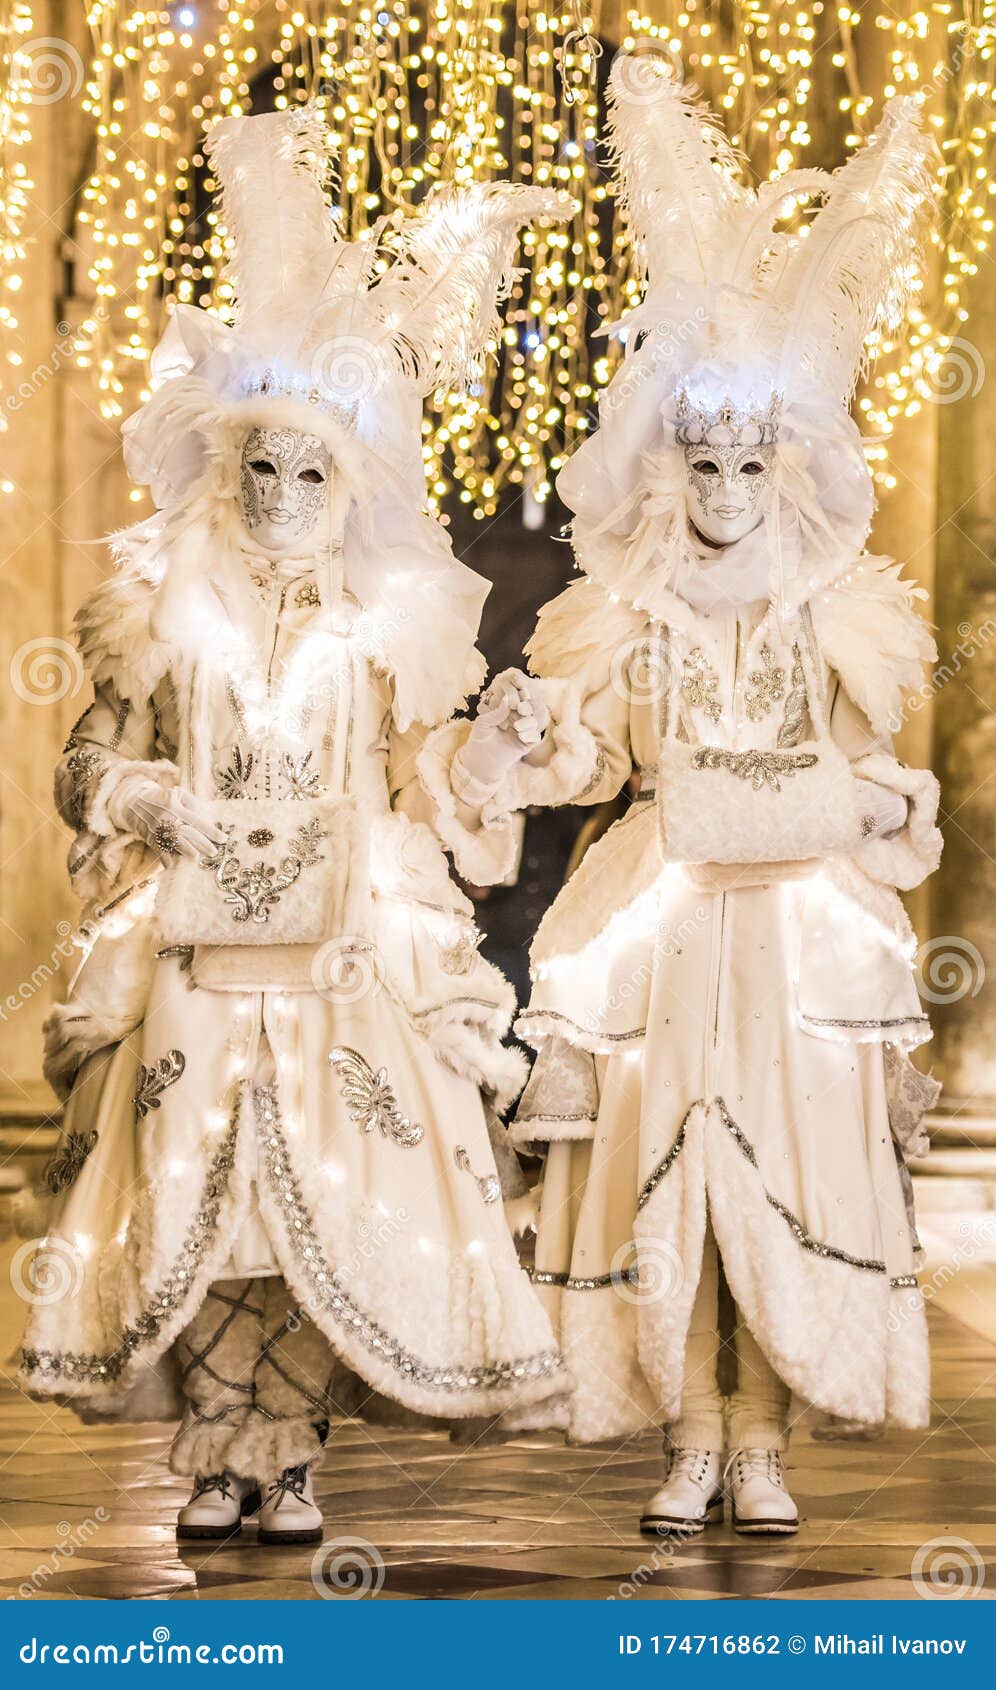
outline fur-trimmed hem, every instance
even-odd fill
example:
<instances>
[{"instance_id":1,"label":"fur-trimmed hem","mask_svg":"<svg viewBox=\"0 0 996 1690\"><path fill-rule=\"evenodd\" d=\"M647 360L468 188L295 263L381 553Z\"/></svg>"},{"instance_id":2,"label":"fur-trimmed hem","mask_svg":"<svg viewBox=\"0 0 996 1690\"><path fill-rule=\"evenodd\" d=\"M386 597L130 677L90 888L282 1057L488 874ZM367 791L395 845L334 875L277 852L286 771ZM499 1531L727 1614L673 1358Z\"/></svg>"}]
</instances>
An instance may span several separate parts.
<instances>
[{"instance_id":1,"label":"fur-trimmed hem","mask_svg":"<svg viewBox=\"0 0 996 1690\"><path fill-rule=\"evenodd\" d=\"M706 1194L724 1271L740 1315L780 1378L806 1402L851 1421L874 1425L889 1418L898 1426L916 1429L929 1423L929 1381L925 1369L911 1364L927 1355L922 1299L909 1305L900 1333L893 1332L893 1302L901 1294L908 1298L911 1288L892 1288L887 1270L845 1260L830 1243L806 1248L770 1200L760 1175L718 1108L699 1104L687 1117L681 1179L663 1178L638 1213L635 1230L638 1246L677 1249L685 1266L685 1281L676 1295L641 1308L639 1343L641 1364L669 1419L679 1416L687 1330L698 1277L687 1265L700 1258Z\"/></svg>"},{"instance_id":2,"label":"fur-trimmed hem","mask_svg":"<svg viewBox=\"0 0 996 1690\"><path fill-rule=\"evenodd\" d=\"M34 1333L24 1352L19 1383L38 1398L58 1398L95 1417L130 1418L127 1399L134 1388L142 1386L201 1306L211 1283L224 1276L233 1238L248 1208L250 1183L256 1178L260 1213L284 1282L336 1354L371 1388L411 1410L444 1419L501 1413L504 1409L568 1392L573 1385L509 1242L504 1264L481 1256L480 1311L488 1310L488 1330L478 1334L483 1356L427 1365L409 1350L410 1333L403 1328L397 1334L357 1303L324 1253L301 1195L303 1185L293 1174L277 1113L267 1117L263 1137L273 1150L261 1178L254 1134L238 1132L238 1112L253 1105L250 1091L242 1090L233 1124L234 1139L205 1183L225 1179L212 1239L184 1295L158 1324L171 1280L151 1297L127 1339L105 1354L72 1357L45 1342L56 1326ZM494 1312L504 1316L506 1353L497 1354L491 1322ZM520 1335L541 1345L528 1354L506 1352ZM146 1418L165 1418L168 1414L148 1406ZM449 1286L452 1273L442 1268L442 1283ZM288 1199L288 1181L296 1196Z\"/></svg>"},{"instance_id":3,"label":"fur-trimmed hem","mask_svg":"<svg viewBox=\"0 0 996 1690\"><path fill-rule=\"evenodd\" d=\"M460 721L445 725L429 735L418 756L417 765L421 783L433 807L433 823L438 837L451 854L460 874L473 885L493 885L507 879L515 868L519 846L516 830L507 815L488 817L481 813L481 827L474 829L465 824L458 815L457 799L451 784L451 770L454 757L466 740L470 724Z\"/></svg>"},{"instance_id":4,"label":"fur-trimmed hem","mask_svg":"<svg viewBox=\"0 0 996 1690\"><path fill-rule=\"evenodd\" d=\"M853 1044L885 1044L898 1046L906 1050L914 1049L931 1039L932 1033L928 1018L923 1016L877 1021L856 1021L811 1016L800 1010L798 1014L798 1023L802 1030L811 1035L829 1042Z\"/></svg>"},{"instance_id":5,"label":"fur-trimmed hem","mask_svg":"<svg viewBox=\"0 0 996 1690\"><path fill-rule=\"evenodd\" d=\"M854 774L901 794L908 802L908 815L905 825L889 836L869 838L855 851L854 861L871 880L904 890L915 888L938 868L943 847L943 838L936 824L940 793L939 782L930 771L909 769L886 753L874 752L857 759L851 767Z\"/></svg>"},{"instance_id":6,"label":"fur-trimmed hem","mask_svg":"<svg viewBox=\"0 0 996 1690\"><path fill-rule=\"evenodd\" d=\"M269 1420L254 1411L248 1415L241 1426L237 1428L227 1447L223 1465L240 1478L255 1480L262 1484L277 1479L286 1469L314 1463L322 1456L323 1443L315 1424L305 1418Z\"/></svg>"},{"instance_id":7,"label":"fur-trimmed hem","mask_svg":"<svg viewBox=\"0 0 996 1690\"><path fill-rule=\"evenodd\" d=\"M230 1449L244 1422L251 1413L250 1405L239 1405L237 1414L219 1421L211 1421L193 1418L188 1410L170 1449L169 1460L170 1471L179 1476L192 1477L221 1473L226 1468L235 1472L229 1458ZM252 1473L240 1474L245 1477L260 1477Z\"/></svg>"},{"instance_id":8,"label":"fur-trimmed hem","mask_svg":"<svg viewBox=\"0 0 996 1690\"><path fill-rule=\"evenodd\" d=\"M531 1355L426 1366L408 1350L406 1339L392 1335L371 1314L361 1311L337 1276L334 1264L326 1261L305 1209L298 1204L293 1224L275 1188L278 1178L285 1193L288 1180L296 1187L289 1160L289 1149L279 1132L279 1115L271 1114L264 1125L267 1142L278 1147L258 1188L259 1210L287 1286L338 1356L373 1389L415 1411L446 1419L478 1415L493 1416L513 1406L542 1400L570 1389L572 1382L555 1347ZM509 1274L499 1279L498 1263L491 1259L486 1269L492 1283L485 1299L489 1307L503 1308L511 1320L516 1302L523 1306L523 1293L528 1294L533 1328L543 1324L532 1304L532 1294L523 1271L514 1263L516 1297Z\"/></svg>"},{"instance_id":9,"label":"fur-trimmed hem","mask_svg":"<svg viewBox=\"0 0 996 1690\"><path fill-rule=\"evenodd\" d=\"M245 1104L244 1092L233 1102L229 1146L221 1148L216 1169L207 1173L206 1187L214 1181L222 1185L213 1236L182 1296L169 1300L169 1278L146 1300L127 1336L116 1334L116 1346L99 1353L76 1356L56 1348L57 1317L53 1316L51 1329L46 1327L47 1308L36 1308L30 1343L25 1343L17 1378L22 1389L39 1399L57 1399L94 1418L133 1419L128 1399L137 1390L143 1395L143 1418L173 1418L176 1411L175 1381L165 1375L161 1409L148 1399L156 1371L205 1300L209 1286L222 1276L241 1217L247 1212L256 1159L252 1137L238 1131L240 1113Z\"/></svg>"},{"instance_id":10,"label":"fur-trimmed hem","mask_svg":"<svg viewBox=\"0 0 996 1690\"><path fill-rule=\"evenodd\" d=\"M538 1050L545 1040L557 1038L563 1039L593 1054L612 1054L622 1048L631 1048L645 1040L647 1027L610 1034L593 1029L587 1029L560 1013L552 1010L528 1010L514 1021L513 1030L518 1037Z\"/></svg>"},{"instance_id":11,"label":"fur-trimmed hem","mask_svg":"<svg viewBox=\"0 0 996 1690\"><path fill-rule=\"evenodd\" d=\"M731 1129L730 1119L718 1105L699 1101L689 1109L662 1177L648 1187L634 1222L634 1239L647 1290L595 1281L590 1289L552 1283L541 1288L560 1335L565 1362L578 1382L568 1408L570 1440L585 1443L623 1436L659 1422L680 1419L687 1336L698 1284L707 1213L711 1215L726 1278L741 1317L779 1376L802 1400L855 1423L920 1428L929 1422L929 1363L923 1300L915 1285L893 1283L883 1264L858 1265L829 1243L804 1244L768 1196L762 1177ZM528 1410L515 1416L515 1425L536 1429L542 1423Z\"/></svg>"},{"instance_id":12,"label":"fur-trimmed hem","mask_svg":"<svg viewBox=\"0 0 996 1690\"><path fill-rule=\"evenodd\" d=\"M514 1119L509 1130L510 1141L516 1146L528 1148L535 1144L543 1145L555 1142L586 1142L593 1139L597 1117L589 1116L561 1117L546 1117L539 1115L534 1117Z\"/></svg>"}]
</instances>

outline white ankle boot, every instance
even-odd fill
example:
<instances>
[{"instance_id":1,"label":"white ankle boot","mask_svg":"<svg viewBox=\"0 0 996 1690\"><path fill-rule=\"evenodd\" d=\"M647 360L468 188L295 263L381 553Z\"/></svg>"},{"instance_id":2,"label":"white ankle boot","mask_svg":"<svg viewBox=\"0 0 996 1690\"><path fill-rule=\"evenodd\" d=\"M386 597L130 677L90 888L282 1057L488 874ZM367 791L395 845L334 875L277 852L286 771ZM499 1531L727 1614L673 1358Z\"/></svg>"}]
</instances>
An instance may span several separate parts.
<instances>
[{"instance_id":1,"label":"white ankle boot","mask_svg":"<svg viewBox=\"0 0 996 1690\"><path fill-rule=\"evenodd\" d=\"M792 1535L798 1530L798 1514L796 1506L785 1485L781 1456L774 1450L742 1449L733 1452L726 1465L723 1477L729 1477L731 1490L734 1528L738 1533L761 1535Z\"/></svg>"},{"instance_id":2,"label":"white ankle boot","mask_svg":"<svg viewBox=\"0 0 996 1690\"><path fill-rule=\"evenodd\" d=\"M285 1470L278 1479L266 1487L259 1515L259 1544L265 1545L320 1543L324 1534L324 1518L315 1503L311 1469L303 1465Z\"/></svg>"},{"instance_id":3,"label":"white ankle boot","mask_svg":"<svg viewBox=\"0 0 996 1690\"><path fill-rule=\"evenodd\" d=\"M219 1473L196 1477L190 1500L178 1513L177 1537L186 1540L222 1540L240 1533L242 1518L260 1506L260 1493L255 1481L239 1478L226 1470Z\"/></svg>"},{"instance_id":4,"label":"white ankle boot","mask_svg":"<svg viewBox=\"0 0 996 1690\"><path fill-rule=\"evenodd\" d=\"M719 1452L687 1449L670 1449L665 1481L650 1499L640 1522L640 1531L649 1536L659 1536L671 1534L696 1535L708 1524L723 1521L723 1494L721 1484L721 1461Z\"/></svg>"}]
</instances>

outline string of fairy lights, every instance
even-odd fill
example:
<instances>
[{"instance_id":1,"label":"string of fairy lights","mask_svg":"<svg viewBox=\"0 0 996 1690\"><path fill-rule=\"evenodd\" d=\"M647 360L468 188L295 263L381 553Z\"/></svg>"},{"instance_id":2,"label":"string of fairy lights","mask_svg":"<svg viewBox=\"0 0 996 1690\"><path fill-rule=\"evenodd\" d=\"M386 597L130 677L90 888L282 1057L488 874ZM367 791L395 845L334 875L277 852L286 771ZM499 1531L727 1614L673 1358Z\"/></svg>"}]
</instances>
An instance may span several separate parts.
<instances>
[{"instance_id":1,"label":"string of fairy lights","mask_svg":"<svg viewBox=\"0 0 996 1690\"><path fill-rule=\"evenodd\" d=\"M29 177L25 150L31 141L31 110L27 77L30 62L25 49L35 30L31 5L25 0L0 0L0 205L0 398L22 362L16 299L24 283L27 258L25 223L32 183ZM0 404L0 437L10 427L6 405ZM0 492L12 492L11 482L0 479Z\"/></svg>"},{"instance_id":2,"label":"string of fairy lights","mask_svg":"<svg viewBox=\"0 0 996 1690\"><path fill-rule=\"evenodd\" d=\"M312 0L181 0L164 11L121 0L89 0L89 70L79 94L92 130L93 166L79 198L74 238L87 257L77 268L76 291L94 302L77 338L79 363L91 371L104 415L115 419L135 404L169 300L190 300L227 312L199 136L220 115L314 99L323 105L339 145L339 217L351 236L362 236L383 213L411 206L437 181L503 177L570 188L580 206L571 226L526 235L523 273L508 304L500 356L469 395L438 393L425 410L424 451L429 500L439 506L452 494L483 518L494 511L504 488L513 484L542 505L558 468L593 422L595 398L621 355L617 340L592 338L639 297L599 143L606 55L601 37L623 9L581 0L543 6L526 0L378 0L369 5ZM966 323L965 289L991 239L996 94L996 0L935 0L881 11L818 0L658 0L651 13L625 11L626 41L652 35L679 50L687 73L724 114L729 131L759 177L846 155L876 122L883 102L893 91L922 92L942 157L943 215L902 334L870 348L874 370L859 399L873 467L884 486L893 483L888 456L891 431L939 389ZM13 302L30 262L22 239L28 183L24 159L38 105L31 0L0 0L0 259L0 383L19 356Z\"/></svg>"}]
</instances>

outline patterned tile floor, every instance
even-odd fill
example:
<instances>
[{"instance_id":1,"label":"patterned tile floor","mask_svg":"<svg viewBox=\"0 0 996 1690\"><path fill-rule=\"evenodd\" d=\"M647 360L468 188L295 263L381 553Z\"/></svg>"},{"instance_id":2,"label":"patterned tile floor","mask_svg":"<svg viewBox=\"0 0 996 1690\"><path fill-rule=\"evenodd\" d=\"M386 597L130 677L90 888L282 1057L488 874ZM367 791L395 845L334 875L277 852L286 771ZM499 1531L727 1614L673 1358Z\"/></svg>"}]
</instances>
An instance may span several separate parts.
<instances>
[{"instance_id":1,"label":"patterned tile floor","mask_svg":"<svg viewBox=\"0 0 996 1690\"><path fill-rule=\"evenodd\" d=\"M930 1432L850 1444L814 1440L812 1421L801 1423L789 1458L790 1480L804 1519L796 1539L744 1542L725 1527L671 1550L642 1542L634 1525L659 1470L658 1439L640 1436L623 1446L568 1449L549 1436L455 1446L445 1435L340 1424L334 1429L318 1484L328 1529L320 1564L329 1570L342 1557L342 1577L383 1575L382 1598L531 1598L918 1597L911 1567L919 1549L955 1537L954 1576L967 1578L978 1597L996 1597L996 1343L937 1305L932 1308L935 1412ZM7 1597L301 1599L327 1594L311 1548L260 1550L251 1529L234 1547L178 1547L172 1527L185 1487L166 1471L166 1427L82 1427L69 1412L35 1405L20 1397L5 1374L0 1393L0 1594ZM944 1549L927 1547L925 1575L945 1577ZM14 1314L7 1296L5 1331L14 1336ZM362 1540L358 1551L339 1539Z\"/></svg>"}]
</instances>

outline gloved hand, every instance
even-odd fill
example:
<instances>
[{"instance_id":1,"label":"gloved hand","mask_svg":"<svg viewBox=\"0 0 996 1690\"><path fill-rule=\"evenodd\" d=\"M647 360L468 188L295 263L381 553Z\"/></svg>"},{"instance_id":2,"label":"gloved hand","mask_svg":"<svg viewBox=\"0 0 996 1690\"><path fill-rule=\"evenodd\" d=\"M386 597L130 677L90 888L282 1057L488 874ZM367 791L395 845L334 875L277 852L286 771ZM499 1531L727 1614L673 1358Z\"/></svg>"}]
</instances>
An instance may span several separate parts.
<instances>
[{"instance_id":1,"label":"gloved hand","mask_svg":"<svg viewBox=\"0 0 996 1690\"><path fill-rule=\"evenodd\" d=\"M206 812L205 807L194 795L178 787L168 787L145 775L123 780L109 802L108 810L115 825L135 834L155 850L166 864L175 855L197 858L211 855L226 838Z\"/></svg>"},{"instance_id":2,"label":"gloved hand","mask_svg":"<svg viewBox=\"0 0 996 1690\"><path fill-rule=\"evenodd\" d=\"M905 825L908 814L908 801L902 794L875 782L856 776L855 781L858 792L858 803L863 822L864 837L886 837L896 832Z\"/></svg>"},{"instance_id":3,"label":"gloved hand","mask_svg":"<svg viewBox=\"0 0 996 1690\"><path fill-rule=\"evenodd\" d=\"M508 770L539 745L549 721L549 714L538 682L518 670L509 669L497 676L480 700L475 720L467 740L453 763L454 789L469 800L489 795L497 789Z\"/></svg>"}]
</instances>

